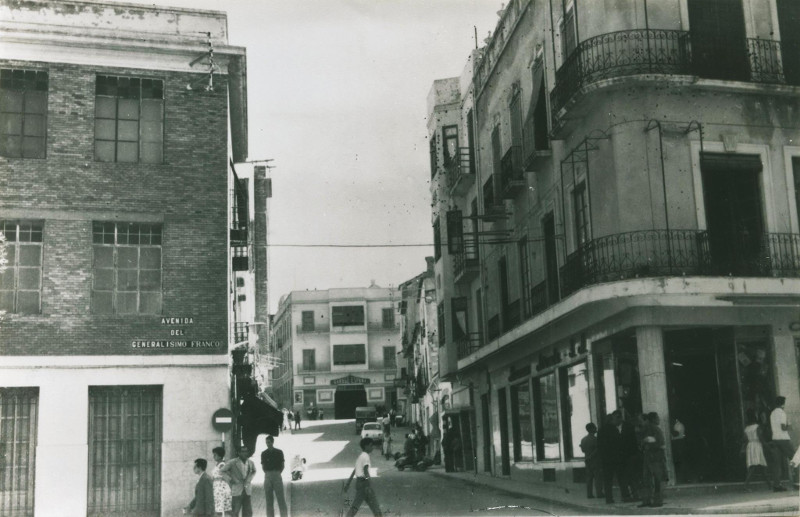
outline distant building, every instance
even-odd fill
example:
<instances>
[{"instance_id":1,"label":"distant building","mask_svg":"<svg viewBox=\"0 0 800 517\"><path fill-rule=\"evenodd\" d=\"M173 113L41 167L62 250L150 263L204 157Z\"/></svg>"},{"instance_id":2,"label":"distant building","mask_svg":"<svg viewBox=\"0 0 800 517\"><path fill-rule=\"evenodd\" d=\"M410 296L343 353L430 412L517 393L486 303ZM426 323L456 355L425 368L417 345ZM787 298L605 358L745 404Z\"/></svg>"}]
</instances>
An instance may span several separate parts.
<instances>
[{"instance_id":1,"label":"distant building","mask_svg":"<svg viewBox=\"0 0 800 517\"><path fill-rule=\"evenodd\" d=\"M259 288L231 283L239 268L255 279L258 262L248 258L259 237L231 234L229 163L247 159L246 49L228 45L227 17L223 12L152 7L97 1L1 0L0 9L0 229L7 237L10 266L0 280L0 309L8 312L0 323L0 411L3 415L0 508L1 515L173 515L185 505L195 479L190 468L195 457L207 457L222 435L211 426L215 410L229 407L229 345L236 330L232 322L266 319L266 303L243 320L232 313L231 295L255 299ZM259 221L259 194L244 212L247 220ZM213 48L213 74L209 62L209 48Z\"/></svg>"},{"instance_id":2,"label":"distant building","mask_svg":"<svg viewBox=\"0 0 800 517\"><path fill-rule=\"evenodd\" d=\"M464 467L486 473L568 485L582 478L584 465L579 443L588 422L602 423L607 414L619 409L626 417L657 410L667 430L678 418L686 429L682 454L673 454L671 439L666 441L670 483L738 481L746 475L739 451L743 419L751 411L764 421L776 394L786 395L794 442L800 421L800 218L800 38L800 1L748 2L737 0L627 1L610 3L510 1L500 12L497 26L483 47L473 52L461 77L434 81L429 98L434 238L438 245L435 270L444 346L440 351L441 377L453 381L453 408L463 408L460 425L470 427L475 461Z\"/></svg>"},{"instance_id":3,"label":"distant building","mask_svg":"<svg viewBox=\"0 0 800 517\"><path fill-rule=\"evenodd\" d=\"M353 418L357 406L371 406L381 409L389 409L397 403L398 354L401 350L399 323L396 312L400 297L397 288L384 288L374 285L367 288L344 288L314 291L293 291L281 299L274 320L272 332L272 345L278 366L273 372L272 389L273 396L282 408L304 411L305 419L322 409L326 418Z\"/></svg>"}]
</instances>

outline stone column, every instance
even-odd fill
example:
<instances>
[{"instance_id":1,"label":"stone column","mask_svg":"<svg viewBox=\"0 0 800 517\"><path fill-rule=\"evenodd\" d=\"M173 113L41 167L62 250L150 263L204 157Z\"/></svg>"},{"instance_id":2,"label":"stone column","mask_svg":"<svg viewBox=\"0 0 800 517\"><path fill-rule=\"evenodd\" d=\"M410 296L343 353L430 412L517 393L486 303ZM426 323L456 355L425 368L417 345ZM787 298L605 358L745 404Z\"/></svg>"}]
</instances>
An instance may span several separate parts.
<instances>
[{"instance_id":1,"label":"stone column","mask_svg":"<svg viewBox=\"0 0 800 517\"><path fill-rule=\"evenodd\" d=\"M661 420L661 427L665 437L667 461L667 468L671 484L675 484L675 475L671 452L670 415L669 417L664 349L662 328L655 326L636 327L637 350L642 399L642 407L644 412L657 412Z\"/></svg>"}]
</instances>

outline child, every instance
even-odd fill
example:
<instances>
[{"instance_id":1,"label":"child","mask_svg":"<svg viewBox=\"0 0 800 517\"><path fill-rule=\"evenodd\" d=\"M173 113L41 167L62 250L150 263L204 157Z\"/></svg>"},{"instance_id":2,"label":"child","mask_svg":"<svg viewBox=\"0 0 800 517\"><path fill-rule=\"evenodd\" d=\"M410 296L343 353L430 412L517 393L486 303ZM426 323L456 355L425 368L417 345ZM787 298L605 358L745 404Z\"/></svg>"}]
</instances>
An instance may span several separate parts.
<instances>
[{"instance_id":1,"label":"child","mask_svg":"<svg viewBox=\"0 0 800 517\"><path fill-rule=\"evenodd\" d=\"M770 475L762 443L763 441L763 435L755 414L754 410L748 410L746 417L746 426L744 430L745 442L745 456L747 468L747 473L745 483L745 490L749 492L749 482L754 472L760 468L765 473L765 477L769 479Z\"/></svg>"},{"instance_id":2,"label":"child","mask_svg":"<svg viewBox=\"0 0 800 517\"><path fill-rule=\"evenodd\" d=\"M303 478L303 474L306 469L306 459L297 454L293 457L292 462L291 468L292 480L295 481Z\"/></svg>"},{"instance_id":3,"label":"child","mask_svg":"<svg viewBox=\"0 0 800 517\"><path fill-rule=\"evenodd\" d=\"M381 517L382 515L379 504L370 484L370 475L369 471L370 465L370 454L373 449L373 444L371 438L365 438L360 441L360 445L362 452L356 460L355 467L349 478L343 488L343 492L347 492L353 477L356 477L356 494L349 511L348 510L347 517L353 517L359 509L362 502L366 501L374 516Z\"/></svg>"},{"instance_id":4,"label":"child","mask_svg":"<svg viewBox=\"0 0 800 517\"><path fill-rule=\"evenodd\" d=\"M585 427L587 434L580 442L580 450L584 453L585 461L587 492L587 498L594 498L592 487L594 483L595 491L598 497L604 497L602 485L602 477L596 437L597 427L595 424L590 422Z\"/></svg>"}]
</instances>

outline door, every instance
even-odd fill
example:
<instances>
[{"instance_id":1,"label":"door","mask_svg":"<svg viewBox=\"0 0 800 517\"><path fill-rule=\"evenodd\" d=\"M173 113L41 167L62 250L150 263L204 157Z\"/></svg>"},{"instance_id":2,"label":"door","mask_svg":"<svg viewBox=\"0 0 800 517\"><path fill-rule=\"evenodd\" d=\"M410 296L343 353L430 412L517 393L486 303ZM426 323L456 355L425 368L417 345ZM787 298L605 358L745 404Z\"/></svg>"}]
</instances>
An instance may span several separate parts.
<instances>
[{"instance_id":1,"label":"door","mask_svg":"<svg viewBox=\"0 0 800 517\"><path fill-rule=\"evenodd\" d=\"M498 389L499 423L501 443L501 465L502 475L510 475L509 437L506 389L502 388Z\"/></svg>"},{"instance_id":2,"label":"door","mask_svg":"<svg viewBox=\"0 0 800 517\"><path fill-rule=\"evenodd\" d=\"M482 438L483 436L483 460L484 466L483 470L486 472L491 472L492 468L492 451L491 438L490 415L489 393L481 395Z\"/></svg>"},{"instance_id":3,"label":"door","mask_svg":"<svg viewBox=\"0 0 800 517\"><path fill-rule=\"evenodd\" d=\"M750 75L742 0L688 0L688 6L693 72L703 77L716 79L739 80L748 80Z\"/></svg>"},{"instance_id":4,"label":"door","mask_svg":"<svg viewBox=\"0 0 800 517\"><path fill-rule=\"evenodd\" d=\"M766 264L761 258L763 235L761 192L759 178L761 167L760 157L756 155L726 155L711 153L704 153L701 162L707 228L713 272L722 275L746 275L755 276L765 273L762 269Z\"/></svg>"},{"instance_id":5,"label":"door","mask_svg":"<svg viewBox=\"0 0 800 517\"><path fill-rule=\"evenodd\" d=\"M34 516L35 459L38 409L38 388L0 388L0 516Z\"/></svg>"},{"instance_id":6,"label":"door","mask_svg":"<svg viewBox=\"0 0 800 517\"><path fill-rule=\"evenodd\" d=\"M367 406L367 402L366 391L363 385L341 385L337 387L334 398L335 408L335 419L348 419L355 418L355 411L357 407L362 407Z\"/></svg>"},{"instance_id":7,"label":"door","mask_svg":"<svg viewBox=\"0 0 800 517\"><path fill-rule=\"evenodd\" d=\"M795 85L800 85L800 31L797 30L800 25L800 3L796 0L777 0L778 17L781 41L782 55L782 61L784 69L784 75L788 84Z\"/></svg>"},{"instance_id":8,"label":"door","mask_svg":"<svg viewBox=\"0 0 800 517\"><path fill-rule=\"evenodd\" d=\"M546 281L547 285L548 305L551 305L560 299L559 293L558 276L558 268L556 247L555 226L553 213L549 212L544 218L542 223L543 227L545 254Z\"/></svg>"},{"instance_id":9,"label":"door","mask_svg":"<svg viewBox=\"0 0 800 517\"><path fill-rule=\"evenodd\" d=\"M106 386L89 388L89 447L88 516L120 515L142 517L159 516L161 495L162 390L161 386Z\"/></svg>"},{"instance_id":10,"label":"door","mask_svg":"<svg viewBox=\"0 0 800 517\"><path fill-rule=\"evenodd\" d=\"M500 312L501 332L504 332L510 329L512 325L509 316L509 301L508 272L506 257L501 257L498 263L499 286L500 306Z\"/></svg>"},{"instance_id":11,"label":"door","mask_svg":"<svg viewBox=\"0 0 800 517\"><path fill-rule=\"evenodd\" d=\"M461 440L464 459L464 471L475 471L475 454L473 440L473 420L471 411L461 411L460 415L461 427Z\"/></svg>"}]
</instances>

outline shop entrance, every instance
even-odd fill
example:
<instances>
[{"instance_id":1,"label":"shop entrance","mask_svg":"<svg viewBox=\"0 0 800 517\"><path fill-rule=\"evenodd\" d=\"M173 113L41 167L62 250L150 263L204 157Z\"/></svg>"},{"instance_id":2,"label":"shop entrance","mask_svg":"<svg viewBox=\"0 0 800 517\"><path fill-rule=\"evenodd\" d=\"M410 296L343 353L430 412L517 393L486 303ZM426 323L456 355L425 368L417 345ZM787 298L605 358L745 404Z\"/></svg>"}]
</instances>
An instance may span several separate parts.
<instances>
[{"instance_id":1,"label":"shop entrance","mask_svg":"<svg viewBox=\"0 0 800 517\"><path fill-rule=\"evenodd\" d=\"M355 418L355 411L356 407L360 407L367 406L367 398L365 389L362 384L357 384L353 385L339 385L336 390L334 399L335 405L335 419L351 419Z\"/></svg>"},{"instance_id":2,"label":"shop entrance","mask_svg":"<svg viewBox=\"0 0 800 517\"><path fill-rule=\"evenodd\" d=\"M712 328L668 331L664 334L666 369L670 415L669 430L673 429L677 418L683 425L686 432L682 449L676 447L673 459L678 483L696 483L741 480L744 475L744 465L738 454L743 426L741 415L733 333L733 328Z\"/></svg>"}]
</instances>

